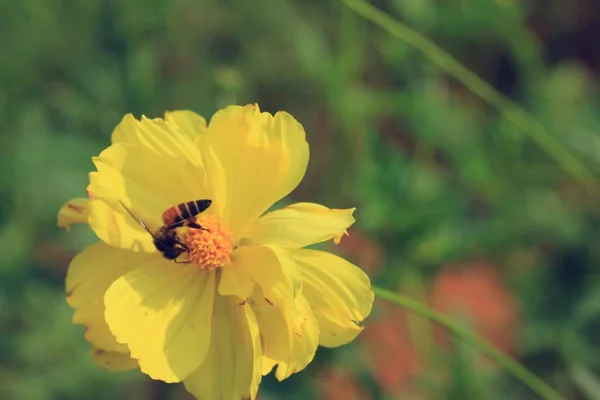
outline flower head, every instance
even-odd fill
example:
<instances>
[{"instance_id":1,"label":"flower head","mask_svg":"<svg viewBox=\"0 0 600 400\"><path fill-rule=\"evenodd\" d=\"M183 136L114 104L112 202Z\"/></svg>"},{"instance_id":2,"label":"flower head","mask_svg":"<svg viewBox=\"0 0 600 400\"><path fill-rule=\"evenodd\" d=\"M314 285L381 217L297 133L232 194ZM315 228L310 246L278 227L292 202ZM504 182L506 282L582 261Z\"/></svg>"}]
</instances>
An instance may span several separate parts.
<instances>
[{"instance_id":1,"label":"flower head","mask_svg":"<svg viewBox=\"0 0 600 400\"><path fill-rule=\"evenodd\" d=\"M360 324L370 312L373 300L369 279L358 267L330 253L304 248L309 245L333 239L337 243L354 221L352 209L332 209L313 203L299 203L268 213L268 208L294 190L305 174L309 153L302 126L289 114L282 112L272 115L260 111L257 105L227 107L214 115L208 125L200 115L187 111L168 112L163 119L125 117L112 134L112 144L93 160L97 170L91 173L87 199L73 199L59 211L59 226L68 228L72 223L87 223L101 241L83 250L70 264L67 279L67 301L75 309L74 322L87 326L85 338L94 346L92 356L103 367L118 370L138 367L151 378L169 382L182 382L197 399L232 399L255 398L261 378L275 367L279 381L306 367L313 358L318 345L336 347L352 341L362 330ZM167 226L162 214L174 207L182 222ZM202 212L192 203L202 199L211 200L209 208Z\"/></svg>"}]
</instances>

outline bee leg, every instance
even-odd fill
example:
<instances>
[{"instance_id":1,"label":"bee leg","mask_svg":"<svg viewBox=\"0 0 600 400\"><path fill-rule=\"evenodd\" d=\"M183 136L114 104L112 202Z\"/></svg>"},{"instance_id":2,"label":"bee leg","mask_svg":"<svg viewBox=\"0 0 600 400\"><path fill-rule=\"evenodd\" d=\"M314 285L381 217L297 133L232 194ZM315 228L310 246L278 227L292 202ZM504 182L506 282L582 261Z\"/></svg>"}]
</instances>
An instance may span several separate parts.
<instances>
[{"instance_id":1,"label":"bee leg","mask_svg":"<svg viewBox=\"0 0 600 400\"><path fill-rule=\"evenodd\" d=\"M204 228L200 225L193 221L189 221L186 225L191 228L203 230L208 231L208 229Z\"/></svg>"},{"instance_id":2,"label":"bee leg","mask_svg":"<svg viewBox=\"0 0 600 400\"><path fill-rule=\"evenodd\" d=\"M184 243L179 240L177 244L177 245L183 252L190 253L190 248ZM187 264L191 262L191 259L190 259L183 261L179 261L178 258L174 258L173 261L178 264Z\"/></svg>"},{"instance_id":3,"label":"bee leg","mask_svg":"<svg viewBox=\"0 0 600 400\"><path fill-rule=\"evenodd\" d=\"M177 245L178 243L178 246L186 252L189 252L190 250L189 246L188 246L184 243L182 241L178 240Z\"/></svg>"}]
</instances>

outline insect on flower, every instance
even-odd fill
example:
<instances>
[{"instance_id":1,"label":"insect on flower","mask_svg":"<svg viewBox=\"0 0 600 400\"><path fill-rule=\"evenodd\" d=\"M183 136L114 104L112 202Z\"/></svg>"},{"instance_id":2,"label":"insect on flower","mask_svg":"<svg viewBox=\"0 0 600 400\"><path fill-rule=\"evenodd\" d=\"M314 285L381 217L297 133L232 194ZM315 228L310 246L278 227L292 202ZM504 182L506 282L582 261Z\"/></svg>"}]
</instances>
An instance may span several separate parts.
<instances>
[{"instance_id":1,"label":"insect on flower","mask_svg":"<svg viewBox=\"0 0 600 400\"><path fill-rule=\"evenodd\" d=\"M194 217L206 210L211 205L212 201L207 199L202 199L179 204L175 206L168 208L162 215L163 226L157 229L151 229L149 223L143 218L137 215L121 201L120 202L133 219L141 226L152 236L155 247L161 252L166 259L173 260L177 263L188 263L191 261L177 261L178 257L184 252L189 253L190 249L180 238L177 233L176 229L182 227L187 227L197 229L206 230L194 220Z\"/></svg>"},{"instance_id":2,"label":"insect on flower","mask_svg":"<svg viewBox=\"0 0 600 400\"><path fill-rule=\"evenodd\" d=\"M374 298L368 275L357 266L333 253L309 248L318 243L338 243L355 221L354 208L336 209L309 202L294 203L276 210L271 207L290 193L303 180L310 154L303 126L291 115L281 110L273 115L252 104L245 106L229 106L215 113L208 124L202 116L186 110L167 112L163 118L124 116L111 135L112 143L92 160L96 168L89 173L88 198L70 200L58 213L58 226L86 223L100 240L84 249L70 262L65 288L69 305L76 310L72 321L87 327L85 338L92 344L91 358L103 368L120 371L136 368L153 379L171 383L181 382L196 399L256 400L261 378L272 370L279 381L305 369L314 359L318 346L338 347L354 341L363 329L361 323L370 314ZM154 216L162 215L162 227L151 228L132 205ZM114 199L122 200L124 209Z\"/></svg>"}]
</instances>

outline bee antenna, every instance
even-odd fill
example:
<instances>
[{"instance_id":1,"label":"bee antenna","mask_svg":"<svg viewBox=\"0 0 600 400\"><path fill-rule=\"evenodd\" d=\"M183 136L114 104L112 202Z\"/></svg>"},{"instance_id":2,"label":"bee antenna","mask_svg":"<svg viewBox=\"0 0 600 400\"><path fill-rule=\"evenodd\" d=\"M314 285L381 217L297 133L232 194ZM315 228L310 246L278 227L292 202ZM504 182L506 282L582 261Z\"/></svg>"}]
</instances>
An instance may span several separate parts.
<instances>
[{"instance_id":1,"label":"bee antenna","mask_svg":"<svg viewBox=\"0 0 600 400\"><path fill-rule=\"evenodd\" d=\"M123 207L134 220L141 226L155 239L156 239L154 232L152 232L144 221L138 217L119 199L118 201L120 202Z\"/></svg>"}]
</instances>

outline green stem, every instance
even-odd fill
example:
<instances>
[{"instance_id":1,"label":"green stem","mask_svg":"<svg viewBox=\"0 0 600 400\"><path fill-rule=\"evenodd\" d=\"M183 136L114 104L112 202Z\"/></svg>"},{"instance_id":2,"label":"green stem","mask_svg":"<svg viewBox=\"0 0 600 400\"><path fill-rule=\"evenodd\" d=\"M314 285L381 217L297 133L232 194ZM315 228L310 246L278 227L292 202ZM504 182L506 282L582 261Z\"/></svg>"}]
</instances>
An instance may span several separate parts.
<instances>
[{"instance_id":1,"label":"green stem","mask_svg":"<svg viewBox=\"0 0 600 400\"><path fill-rule=\"evenodd\" d=\"M493 346L481 338L470 330L433 310L421 303L412 299L398 294L384 288L373 287L375 294L379 297L398 305L440 325L456 336L461 338L470 345L483 353L511 374L543 399L550 400L563 400L563 397L546 383L510 357Z\"/></svg>"},{"instance_id":2,"label":"green stem","mask_svg":"<svg viewBox=\"0 0 600 400\"><path fill-rule=\"evenodd\" d=\"M381 28L424 54L426 58L461 82L471 91L489 104L497 108L504 117L510 121L535 142L566 171L576 179L591 192L595 193L597 188L595 179L591 172L581 163L551 135L546 130L543 125L521 107L507 98L427 38L363 0L339 0L365 19L369 20Z\"/></svg>"}]
</instances>

